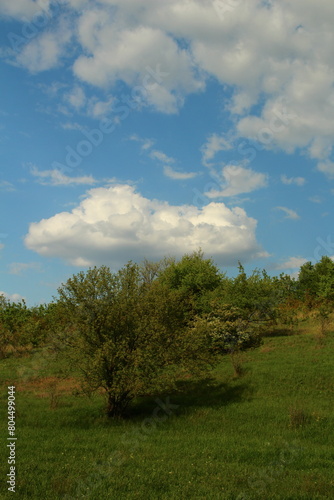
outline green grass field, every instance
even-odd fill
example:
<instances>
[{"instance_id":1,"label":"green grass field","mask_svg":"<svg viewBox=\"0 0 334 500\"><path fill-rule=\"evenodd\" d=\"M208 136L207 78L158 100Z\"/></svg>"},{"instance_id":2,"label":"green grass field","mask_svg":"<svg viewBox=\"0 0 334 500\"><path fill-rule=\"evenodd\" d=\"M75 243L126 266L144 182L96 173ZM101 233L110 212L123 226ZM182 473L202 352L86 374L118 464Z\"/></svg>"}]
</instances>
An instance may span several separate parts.
<instances>
[{"instance_id":1,"label":"green grass field","mask_svg":"<svg viewBox=\"0 0 334 500\"><path fill-rule=\"evenodd\" d=\"M317 338L311 327L294 335L278 335L265 338L263 346L254 351L242 354L243 376L235 377L229 356L212 374L212 379L194 382L184 381L177 393L155 396L134 402L127 420L110 421L103 415L103 397L99 395L89 398L73 394L76 384L75 378L60 380L58 365L45 359L40 351L23 358L12 357L1 361L1 420L2 424L1 469L1 498L40 499L192 499L334 499L334 389L333 382L334 356L334 333L328 333L325 339ZM6 482L9 466L7 462L7 385L16 385L17 425L16 463L17 467L16 494L7 492Z\"/></svg>"}]
</instances>

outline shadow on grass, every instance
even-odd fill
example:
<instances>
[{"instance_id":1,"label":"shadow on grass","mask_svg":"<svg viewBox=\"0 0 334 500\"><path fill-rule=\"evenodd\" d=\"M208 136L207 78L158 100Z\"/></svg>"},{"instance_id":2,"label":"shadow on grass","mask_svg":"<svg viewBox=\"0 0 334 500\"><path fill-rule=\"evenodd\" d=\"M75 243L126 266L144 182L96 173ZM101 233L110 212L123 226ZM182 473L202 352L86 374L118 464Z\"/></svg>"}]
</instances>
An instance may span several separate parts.
<instances>
[{"instance_id":1,"label":"shadow on grass","mask_svg":"<svg viewBox=\"0 0 334 500\"><path fill-rule=\"evenodd\" d=\"M230 384L224 383L217 383L216 379L208 378L195 381L181 381L177 383L176 391L167 392L150 397L140 398L131 405L125 418L137 419L138 418L144 418L152 414L157 405L156 400L165 401L167 397L171 404L179 406L175 412L177 415L188 414L200 408L212 408L226 406L233 403L248 401L252 392L251 388L248 384L239 382L234 382Z\"/></svg>"},{"instance_id":2,"label":"shadow on grass","mask_svg":"<svg viewBox=\"0 0 334 500\"><path fill-rule=\"evenodd\" d=\"M293 328L285 327L287 328L281 328L270 330L269 330L263 334L263 337L284 337L296 335L300 334L300 331Z\"/></svg>"},{"instance_id":3,"label":"shadow on grass","mask_svg":"<svg viewBox=\"0 0 334 500\"><path fill-rule=\"evenodd\" d=\"M84 429L95 427L117 427L129 423L137 423L151 416L159 405L158 400L163 404L171 404L173 414L180 415L190 414L200 408L218 408L234 403L244 402L249 400L253 391L250 385L242 382L239 380L235 380L230 383L218 383L216 379L210 378L206 378L199 380L187 380L179 381L176 385L176 390L167 392L153 394L149 396L141 397L131 402L125 414L122 418L109 418L105 413L105 409L103 406L104 401L101 397L99 406L74 408L68 409L69 417L66 426Z\"/></svg>"}]
</instances>

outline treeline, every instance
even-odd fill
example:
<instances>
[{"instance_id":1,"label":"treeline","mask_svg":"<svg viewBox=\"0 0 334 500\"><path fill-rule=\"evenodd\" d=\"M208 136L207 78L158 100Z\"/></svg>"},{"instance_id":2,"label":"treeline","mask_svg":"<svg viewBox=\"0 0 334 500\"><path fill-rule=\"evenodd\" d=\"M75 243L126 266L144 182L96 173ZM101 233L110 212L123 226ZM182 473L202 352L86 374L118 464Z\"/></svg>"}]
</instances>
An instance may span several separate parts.
<instances>
[{"instance_id":1,"label":"treeline","mask_svg":"<svg viewBox=\"0 0 334 500\"><path fill-rule=\"evenodd\" d=\"M179 377L202 374L220 361L224 355L259 346L263 335L269 332L278 324L289 325L295 321L297 310L317 311L323 323L332 311L334 302L334 262L327 256L314 265L310 261L302 266L297 280L285 274L271 278L266 271L256 270L248 276L240 263L236 278L230 278L220 271L213 261L205 258L200 250L178 260L166 258L158 262L129 263L114 274L107 266L96 267L74 275L58 289L58 297L50 304L28 308L24 302L14 303L0 296L0 355L4 357L14 354L19 355L34 348L50 345L80 371L84 387L90 391L104 389L107 399L107 411L110 416L122 415L133 398L172 388Z\"/></svg>"}]
</instances>

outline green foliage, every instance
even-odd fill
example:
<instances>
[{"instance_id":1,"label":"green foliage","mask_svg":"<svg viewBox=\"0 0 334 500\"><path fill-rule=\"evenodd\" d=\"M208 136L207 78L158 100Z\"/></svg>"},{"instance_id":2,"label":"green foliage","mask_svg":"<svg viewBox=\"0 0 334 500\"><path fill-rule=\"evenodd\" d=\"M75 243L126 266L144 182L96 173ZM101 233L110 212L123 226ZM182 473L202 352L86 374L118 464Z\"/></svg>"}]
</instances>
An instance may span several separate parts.
<instances>
[{"instance_id":1,"label":"green foliage","mask_svg":"<svg viewBox=\"0 0 334 500\"><path fill-rule=\"evenodd\" d=\"M0 356L5 357L13 352L18 353L23 349L30 347L28 346L36 347L44 342L48 331L47 311L47 307L42 305L31 308L28 308L24 300L20 302L12 302L1 295L0 298Z\"/></svg>"},{"instance_id":2,"label":"green foliage","mask_svg":"<svg viewBox=\"0 0 334 500\"><path fill-rule=\"evenodd\" d=\"M185 313L185 300L180 291L171 289L158 281L143 280L139 266L130 262L115 274L104 266L79 273L68 280L59 290L59 298L57 305L60 329L58 336L59 343L68 347L67 353L73 363L79 367L87 387L92 391L102 387L107 395L107 411L110 416L122 415L133 398L170 387L176 379L176 373L183 369L193 371L204 369L210 359L204 336L195 335L194 330L187 328Z\"/></svg>"},{"instance_id":3,"label":"green foliage","mask_svg":"<svg viewBox=\"0 0 334 500\"><path fill-rule=\"evenodd\" d=\"M204 253L200 250L199 251L184 255L179 262L171 261L163 271L159 275L159 281L170 289L179 291L181 296L185 297L192 306L192 311L197 314L203 312L208 306L208 304L212 297L212 293L217 289L222 282L224 275L221 274L216 266L211 259L204 259Z\"/></svg>"},{"instance_id":4,"label":"green foliage","mask_svg":"<svg viewBox=\"0 0 334 500\"><path fill-rule=\"evenodd\" d=\"M239 263L239 273L236 278L224 281L219 296L219 300L224 304L233 306L243 312L243 317L248 321L256 322L269 325L275 322L277 318L278 306L283 300L282 293L274 280L264 271L255 270L250 276L247 276L242 265Z\"/></svg>"},{"instance_id":5,"label":"green foliage","mask_svg":"<svg viewBox=\"0 0 334 500\"><path fill-rule=\"evenodd\" d=\"M211 313L203 317L199 317L195 320L194 329L200 332L205 332L208 338L208 341L211 351L216 354L222 354L231 353L257 347L261 344L260 327L257 322L253 322L246 316L245 311L232 305L223 305L214 307Z\"/></svg>"},{"instance_id":6,"label":"green foliage","mask_svg":"<svg viewBox=\"0 0 334 500\"><path fill-rule=\"evenodd\" d=\"M323 300L330 301L334 301L334 262L329 256L323 256L320 261L313 265L311 262L306 262L300 269L298 280L298 286L297 290L300 298L307 302L308 306L312 307L316 306L318 302Z\"/></svg>"}]
</instances>

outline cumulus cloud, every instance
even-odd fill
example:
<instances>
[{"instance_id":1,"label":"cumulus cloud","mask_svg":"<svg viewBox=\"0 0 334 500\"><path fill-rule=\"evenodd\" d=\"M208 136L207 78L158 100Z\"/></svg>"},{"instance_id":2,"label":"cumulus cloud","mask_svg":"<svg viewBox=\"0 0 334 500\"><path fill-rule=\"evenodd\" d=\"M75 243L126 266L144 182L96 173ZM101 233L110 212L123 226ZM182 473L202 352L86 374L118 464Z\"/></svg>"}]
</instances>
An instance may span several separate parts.
<instances>
[{"instance_id":1,"label":"cumulus cloud","mask_svg":"<svg viewBox=\"0 0 334 500\"><path fill-rule=\"evenodd\" d=\"M256 240L255 232L257 223L255 219L248 217L245 211L238 207L230 209L222 203L211 203L200 209L191 205L175 206L163 201L147 199L135 191L132 185L119 185L90 189L81 203L70 212L64 212L31 224L25 239L25 246L45 257L58 257L73 265L82 266L105 264L118 267L130 259L137 261L145 257L153 259L161 258L168 254L178 256L196 250L200 247L208 254L214 257L219 264L224 265L236 264L237 260L247 261L254 258L267 256Z\"/></svg>"},{"instance_id":2,"label":"cumulus cloud","mask_svg":"<svg viewBox=\"0 0 334 500\"><path fill-rule=\"evenodd\" d=\"M290 177L290 178L285 175L282 175L281 178L282 183L287 185L291 185L293 184L298 186L302 186L305 184L306 180L305 178L301 177Z\"/></svg>"},{"instance_id":3,"label":"cumulus cloud","mask_svg":"<svg viewBox=\"0 0 334 500\"><path fill-rule=\"evenodd\" d=\"M35 166L31 166L30 171L31 174L38 179L38 183L44 185L59 186L82 185L92 185L97 183L98 181L91 176L81 176L71 177L64 174L58 169L44 170L40 170Z\"/></svg>"},{"instance_id":4,"label":"cumulus cloud","mask_svg":"<svg viewBox=\"0 0 334 500\"><path fill-rule=\"evenodd\" d=\"M249 168L235 165L227 165L222 169L223 185L223 189L220 191L213 189L205 193L209 198L226 197L235 196L239 194L248 193L267 186L267 175L255 171Z\"/></svg>"},{"instance_id":5,"label":"cumulus cloud","mask_svg":"<svg viewBox=\"0 0 334 500\"><path fill-rule=\"evenodd\" d=\"M276 207L277 210L281 210L282 211L286 214L285 218L290 219L296 220L300 218L300 217L297 213L297 212L293 210L286 207L280 206Z\"/></svg>"},{"instance_id":6,"label":"cumulus cloud","mask_svg":"<svg viewBox=\"0 0 334 500\"><path fill-rule=\"evenodd\" d=\"M119 79L131 86L135 86L138 91L148 102L161 111L168 113L176 112L185 94L203 89L203 83L201 79L195 78L191 56L188 51L180 48L174 38L160 28L142 24L139 17L136 27L131 20L135 19L135 12L127 12L123 4L119 9L118 23L115 22L115 12L109 13L108 10L95 8L85 11L80 18L78 27L79 39L88 55L81 54L75 62L73 67L75 75L82 80L102 88L113 84ZM139 6L144 10L148 7L147 3Z\"/></svg>"}]
</instances>

